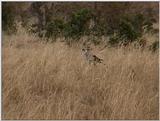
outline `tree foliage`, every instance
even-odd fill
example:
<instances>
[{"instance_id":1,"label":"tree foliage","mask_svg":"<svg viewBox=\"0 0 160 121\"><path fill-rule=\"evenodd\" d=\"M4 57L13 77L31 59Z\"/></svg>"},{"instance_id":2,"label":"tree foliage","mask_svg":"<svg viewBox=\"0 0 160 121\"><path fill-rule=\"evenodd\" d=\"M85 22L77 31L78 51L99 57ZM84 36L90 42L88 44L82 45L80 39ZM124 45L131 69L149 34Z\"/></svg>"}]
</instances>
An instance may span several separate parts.
<instances>
[{"instance_id":1,"label":"tree foliage","mask_svg":"<svg viewBox=\"0 0 160 121\"><path fill-rule=\"evenodd\" d=\"M115 36L111 36L110 39L109 43L115 45L115 44L124 43L126 45L134 41L136 41L141 38L144 33L146 32L150 32L153 28L152 25L153 27L153 21L154 23L153 19L149 19L145 18L146 17L142 14L136 14L134 15L126 15L121 17L118 27L115 31Z\"/></svg>"},{"instance_id":2,"label":"tree foliage","mask_svg":"<svg viewBox=\"0 0 160 121\"><path fill-rule=\"evenodd\" d=\"M150 50L153 52L157 51L159 48L159 41L154 41L150 47Z\"/></svg>"},{"instance_id":3,"label":"tree foliage","mask_svg":"<svg viewBox=\"0 0 160 121\"><path fill-rule=\"evenodd\" d=\"M87 22L91 19L92 15L90 10L86 9L83 9L79 10L79 11L72 14L71 17L70 21L67 23L64 30L65 36L66 37L75 38L73 39L77 38L80 38L80 36L84 35L88 30Z\"/></svg>"},{"instance_id":4,"label":"tree foliage","mask_svg":"<svg viewBox=\"0 0 160 121\"><path fill-rule=\"evenodd\" d=\"M46 26L46 32L45 37L49 38L53 38L54 40L58 37L62 35L62 32L64 28L64 24L62 20L56 19L54 20L53 21L48 23Z\"/></svg>"},{"instance_id":5,"label":"tree foliage","mask_svg":"<svg viewBox=\"0 0 160 121\"><path fill-rule=\"evenodd\" d=\"M32 2L27 10L20 12L19 11L21 18L22 26L28 29L29 27L29 32L36 33L39 37L43 37L45 41L46 40L51 39L55 41L57 37L61 37L61 36L65 37L67 45L68 44L79 41L82 36L88 36L89 41L90 41L96 45L100 43L99 38L103 36L109 37L109 44L112 46L116 46L122 43L126 45L135 41L140 40L145 33L150 33L150 32L154 33L158 31L153 28L154 21L156 22L153 9L148 9L143 12L142 10L137 14L131 10L136 10L136 6L140 4L130 3L107 3L103 4L96 2L92 4L88 3L84 4L76 4L70 3L66 4L64 3L60 3ZM13 4L4 2L2 5L2 29L7 32L12 33L16 31L16 18L19 14L15 12L14 6L19 3ZM30 22L31 24L31 18L36 18L32 24L26 25ZM65 4L69 8L64 8ZM93 21L93 25L91 28L90 26ZM15 6L16 10L17 8L20 10L20 8L16 7ZM127 14L131 12L133 14ZM21 5L21 10L23 8ZM106 9L101 9L105 7ZM91 5L89 8L89 4ZM131 8L134 6L135 8ZM147 12L148 14L144 13Z\"/></svg>"},{"instance_id":6,"label":"tree foliage","mask_svg":"<svg viewBox=\"0 0 160 121\"><path fill-rule=\"evenodd\" d=\"M10 34L13 33L17 32L16 31L15 15L14 9L13 9L11 4L5 3L3 3L2 6L2 12L3 10L2 15L2 30L5 31Z\"/></svg>"}]
</instances>

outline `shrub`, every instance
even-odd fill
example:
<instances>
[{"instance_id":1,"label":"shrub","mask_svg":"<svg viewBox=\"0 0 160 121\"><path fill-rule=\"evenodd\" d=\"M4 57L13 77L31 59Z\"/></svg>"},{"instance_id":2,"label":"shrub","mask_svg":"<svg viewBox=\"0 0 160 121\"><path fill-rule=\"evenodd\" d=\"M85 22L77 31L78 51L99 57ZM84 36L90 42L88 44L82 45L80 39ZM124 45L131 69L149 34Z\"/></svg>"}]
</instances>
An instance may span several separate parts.
<instances>
[{"instance_id":1,"label":"shrub","mask_svg":"<svg viewBox=\"0 0 160 121\"><path fill-rule=\"evenodd\" d=\"M45 37L49 38L53 38L54 39L60 36L61 36L62 32L64 28L64 22L62 20L56 19L54 20L51 22L50 22L47 24L45 30L46 28L46 32Z\"/></svg>"},{"instance_id":2,"label":"shrub","mask_svg":"<svg viewBox=\"0 0 160 121\"><path fill-rule=\"evenodd\" d=\"M154 32L156 29L153 28L153 23L155 23L157 21L153 18L146 18L144 25L145 26L144 30L145 28L146 32Z\"/></svg>"},{"instance_id":3,"label":"shrub","mask_svg":"<svg viewBox=\"0 0 160 121\"><path fill-rule=\"evenodd\" d=\"M90 35L91 34L93 34L95 36L99 37L103 35L106 35L106 30L107 28L104 22L100 23L102 22L100 22L96 24L91 31Z\"/></svg>"},{"instance_id":4,"label":"shrub","mask_svg":"<svg viewBox=\"0 0 160 121\"><path fill-rule=\"evenodd\" d=\"M3 3L2 6L2 12L3 10L2 15L2 30L7 32L8 34L15 33L17 31L16 27L15 18L14 11L10 5L6 3Z\"/></svg>"},{"instance_id":5,"label":"shrub","mask_svg":"<svg viewBox=\"0 0 160 121\"><path fill-rule=\"evenodd\" d=\"M121 43L125 43L125 45L127 45L132 42L135 41L136 41L142 37L142 36L146 31L147 29L147 32L151 31L153 24L154 21L152 19L148 19L146 18L141 14L138 14L134 15L126 15L121 17L118 27L115 31L116 35L113 37L112 35L110 38L109 44L114 45Z\"/></svg>"},{"instance_id":6,"label":"shrub","mask_svg":"<svg viewBox=\"0 0 160 121\"><path fill-rule=\"evenodd\" d=\"M108 42L109 44L109 45L113 46L117 46L119 42L118 37L117 35L114 35L110 37Z\"/></svg>"},{"instance_id":7,"label":"shrub","mask_svg":"<svg viewBox=\"0 0 160 121\"><path fill-rule=\"evenodd\" d=\"M150 50L153 52L157 51L159 48L159 41L157 41L153 42L154 43L150 46Z\"/></svg>"},{"instance_id":8,"label":"shrub","mask_svg":"<svg viewBox=\"0 0 160 121\"><path fill-rule=\"evenodd\" d=\"M89 35L88 41L94 44L95 45L101 44L100 43L100 37L98 36L93 35Z\"/></svg>"},{"instance_id":9,"label":"shrub","mask_svg":"<svg viewBox=\"0 0 160 121\"><path fill-rule=\"evenodd\" d=\"M87 27L87 22L90 20L91 16L91 11L87 9L81 9L81 10L72 14L71 19L65 26L64 32L65 34L66 39L67 37L70 38L74 38L72 39L78 38L76 39L77 41L80 37L80 36L84 35L88 28Z\"/></svg>"},{"instance_id":10,"label":"shrub","mask_svg":"<svg viewBox=\"0 0 160 121\"><path fill-rule=\"evenodd\" d=\"M120 39L120 40L125 41L133 42L131 41L133 41L139 37L137 32L131 22L124 19L122 19L119 26L118 35Z\"/></svg>"}]
</instances>

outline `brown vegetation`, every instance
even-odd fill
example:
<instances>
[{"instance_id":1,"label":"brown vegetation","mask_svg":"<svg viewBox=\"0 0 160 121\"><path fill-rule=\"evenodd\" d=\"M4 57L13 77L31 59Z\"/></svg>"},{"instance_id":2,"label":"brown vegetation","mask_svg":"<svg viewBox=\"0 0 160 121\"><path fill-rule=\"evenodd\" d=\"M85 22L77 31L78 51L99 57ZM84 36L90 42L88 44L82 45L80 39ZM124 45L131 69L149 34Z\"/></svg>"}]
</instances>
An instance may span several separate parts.
<instances>
[{"instance_id":1,"label":"brown vegetation","mask_svg":"<svg viewBox=\"0 0 160 121\"><path fill-rule=\"evenodd\" d=\"M81 55L80 52L81 47L76 45L71 48L60 42L50 43L42 43L35 37L25 34L20 34L22 35L3 36L2 55L2 119L158 119L159 99L158 87L159 83L158 72L158 53L153 53L145 49L142 51L138 49L131 48L129 52L121 48L105 48L101 53L97 51L97 47L94 49L96 54L100 57L104 59L105 66L103 65L92 66L88 65Z\"/></svg>"}]
</instances>

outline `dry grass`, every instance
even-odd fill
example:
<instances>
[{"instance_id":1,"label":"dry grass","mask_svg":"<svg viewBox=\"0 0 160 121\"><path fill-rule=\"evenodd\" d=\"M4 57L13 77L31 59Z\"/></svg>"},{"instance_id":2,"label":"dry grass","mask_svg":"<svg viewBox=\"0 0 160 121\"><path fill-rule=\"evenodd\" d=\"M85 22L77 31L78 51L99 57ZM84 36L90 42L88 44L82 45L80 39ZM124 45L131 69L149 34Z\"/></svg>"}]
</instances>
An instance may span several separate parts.
<instances>
[{"instance_id":1,"label":"dry grass","mask_svg":"<svg viewBox=\"0 0 160 121\"><path fill-rule=\"evenodd\" d=\"M99 57L103 57L106 66L100 65L94 67L87 64L80 53L80 47L69 48L61 43L49 44L45 44L38 42L31 42L37 38L22 35L9 37L7 36L3 36L2 57L2 77L3 81L2 86L2 119L158 119L159 113L159 95L158 90L159 92L158 53L154 54L146 50L142 52L140 50L132 49L124 53L125 50L121 49L111 49L107 48L100 53L97 52Z\"/></svg>"}]
</instances>

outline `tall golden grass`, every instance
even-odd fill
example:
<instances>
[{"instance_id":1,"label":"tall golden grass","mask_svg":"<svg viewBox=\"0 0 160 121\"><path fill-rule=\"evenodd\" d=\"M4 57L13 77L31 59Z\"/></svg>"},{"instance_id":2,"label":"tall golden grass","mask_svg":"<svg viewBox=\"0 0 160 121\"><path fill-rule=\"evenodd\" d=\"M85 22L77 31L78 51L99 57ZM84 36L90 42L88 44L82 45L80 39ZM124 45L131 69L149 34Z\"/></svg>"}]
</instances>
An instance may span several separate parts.
<instances>
[{"instance_id":1,"label":"tall golden grass","mask_svg":"<svg viewBox=\"0 0 160 121\"><path fill-rule=\"evenodd\" d=\"M96 51L95 52L98 56L104 59L105 66L101 64L94 66L88 64L81 55L80 51L81 47L77 46L70 48L60 42L52 43L42 43L35 38L26 34L21 35L7 36L3 35L2 50L2 119L158 119L159 117L159 92L158 53L152 53L146 50L140 50L132 48L128 51L122 48L107 48L100 52Z\"/></svg>"}]
</instances>

